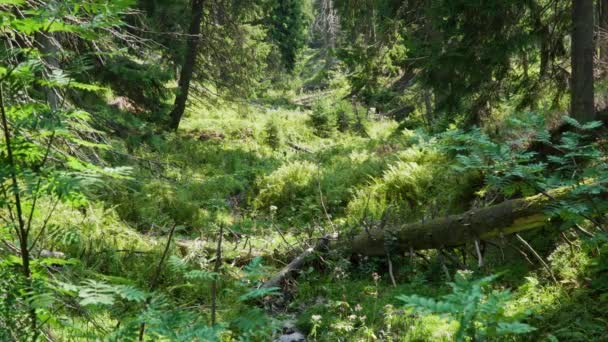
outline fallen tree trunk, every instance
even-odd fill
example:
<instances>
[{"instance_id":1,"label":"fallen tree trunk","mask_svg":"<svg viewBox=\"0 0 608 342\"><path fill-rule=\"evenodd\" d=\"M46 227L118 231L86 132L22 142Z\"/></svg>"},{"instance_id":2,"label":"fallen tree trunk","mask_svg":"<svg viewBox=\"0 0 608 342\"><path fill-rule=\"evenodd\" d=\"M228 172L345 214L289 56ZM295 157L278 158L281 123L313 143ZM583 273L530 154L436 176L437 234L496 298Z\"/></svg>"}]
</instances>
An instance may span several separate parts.
<instances>
[{"instance_id":1,"label":"fallen tree trunk","mask_svg":"<svg viewBox=\"0 0 608 342\"><path fill-rule=\"evenodd\" d=\"M349 241L340 241L351 253L369 256L379 256L386 255L387 251L396 252L405 252L411 249L415 250L434 249L461 245L476 239L488 239L502 235L507 235L541 227L547 224L549 218L543 211L549 203L561 199L570 192L570 188L559 188L546 193L519 199L508 200L490 207L471 210L461 214L449 216L425 222L410 223L399 226L371 230L362 232Z\"/></svg>"},{"instance_id":2,"label":"fallen tree trunk","mask_svg":"<svg viewBox=\"0 0 608 342\"><path fill-rule=\"evenodd\" d=\"M300 270L302 266L306 263L313 254L324 249L328 246L329 241L329 237L324 237L313 247L308 248L286 266L278 273L272 278L264 283L261 287L264 288L280 287L283 282L292 272Z\"/></svg>"},{"instance_id":3,"label":"fallen tree trunk","mask_svg":"<svg viewBox=\"0 0 608 342\"><path fill-rule=\"evenodd\" d=\"M489 239L503 235L504 236L542 227L549 222L549 218L544 211L549 203L562 199L571 192L571 188L565 187L552 190L548 192L525 198L509 200L490 207L471 210L461 214L449 216L425 222L409 223L403 225L370 230L362 232L352 238L345 238L331 239L327 237L323 239L314 247L306 250L270 280L262 287L272 287L279 286L288 275L300 269L311 255L323 247L336 248L342 248L348 254L357 254L367 256L384 256L388 253L405 252L413 250L438 249L448 247L462 245L468 242L480 239Z\"/></svg>"}]
</instances>

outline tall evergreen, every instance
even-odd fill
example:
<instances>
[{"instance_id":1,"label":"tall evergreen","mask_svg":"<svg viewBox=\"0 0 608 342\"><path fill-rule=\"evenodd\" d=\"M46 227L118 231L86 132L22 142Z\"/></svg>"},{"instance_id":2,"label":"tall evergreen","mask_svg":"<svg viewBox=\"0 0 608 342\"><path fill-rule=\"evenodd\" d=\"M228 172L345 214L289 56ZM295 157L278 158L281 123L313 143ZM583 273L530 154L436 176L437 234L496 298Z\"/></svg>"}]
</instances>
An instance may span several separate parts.
<instances>
[{"instance_id":1,"label":"tall evergreen","mask_svg":"<svg viewBox=\"0 0 608 342\"><path fill-rule=\"evenodd\" d=\"M201 25L203 14L203 10L204 0L192 0L191 9L191 19L188 31L187 44L184 60L181 66L181 71L179 79L178 90L173 109L170 115L170 129L177 130L186 107L192 79L197 59L199 43L201 39Z\"/></svg>"},{"instance_id":2,"label":"tall evergreen","mask_svg":"<svg viewBox=\"0 0 608 342\"><path fill-rule=\"evenodd\" d=\"M572 3L572 71L571 94L571 113L579 122L588 122L595 119L594 90L594 12L593 0L573 0Z\"/></svg>"}]
</instances>

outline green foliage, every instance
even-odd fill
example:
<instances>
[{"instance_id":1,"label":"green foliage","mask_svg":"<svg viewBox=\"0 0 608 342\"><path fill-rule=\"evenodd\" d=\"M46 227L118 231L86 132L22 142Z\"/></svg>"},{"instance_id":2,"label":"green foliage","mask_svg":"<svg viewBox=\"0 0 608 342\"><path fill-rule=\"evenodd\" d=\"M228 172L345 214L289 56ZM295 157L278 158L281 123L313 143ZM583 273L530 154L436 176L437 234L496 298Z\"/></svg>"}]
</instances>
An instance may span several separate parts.
<instances>
[{"instance_id":1,"label":"green foliage","mask_svg":"<svg viewBox=\"0 0 608 342\"><path fill-rule=\"evenodd\" d=\"M0 263L0 340L17 340L19 333L27 331L29 323L27 313L28 306L19 292L24 286L23 280L20 273L15 272L12 265L5 260ZM29 334L25 334L21 338L26 339Z\"/></svg>"},{"instance_id":2,"label":"green foliage","mask_svg":"<svg viewBox=\"0 0 608 342\"><path fill-rule=\"evenodd\" d=\"M569 225L578 224L587 219L601 214L606 206L603 201L587 194L598 194L604 191L605 171L608 166L603 158L605 154L601 149L598 141L592 138L591 132L602 125L598 121L582 125L572 119L565 119L569 124L579 129L575 131L566 131L555 141L551 140L549 134L537 117L532 116L535 125L526 129L530 132L521 139L506 143L493 140L487 135L476 129L469 132L453 131L443 134L443 149L454 156L458 163L452 166L458 172L479 172L485 178L486 186L479 192L490 194L498 192L508 197L519 195L527 196L557 188L566 187L571 189L567 198L551 204L547 211L553 216L559 217ZM552 151L540 157L537 152L512 147L533 145L544 146ZM520 121L515 121L521 126L530 124Z\"/></svg>"},{"instance_id":3,"label":"green foliage","mask_svg":"<svg viewBox=\"0 0 608 342\"><path fill-rule=\"evenodd\" d=\"M463 198L470 196L467 191L474 178L465 173L456 174L448 170L451 161L432 145L428 145L423 141L395 154L396 160L388 165L381 176L376 178L366 187L357 190L353 198L348 204L348 212L354 223L360 220L376 220L397 218L411 220L434 217L462 210L461 206Z\"/></svg>"},{"instance_id":4,"label":"green foliage","mask_svg":"<svg viewBox=\"0 0 608 342\"><path fill-rule=\"evenodd\" d=\"M338 131L343 133L348 131L350 129L351 123L348 116L346 112L340 109L337 113L337 120L336 124Z\"/></svg>"},{"instance_id":5,"label":"green foliage","mask_svg":"<svg viewBox=\"0 0 608 342\"><path fill-rule=\"evenodd\" d=\"M431 110L435 128L457 123L467 126L493 122L491 118L495 111L508 102L518 109L536 109L539 105L554 109L563 107L562 101L567 89L567 73L553 65L569 62L567 38L570 30L570 4L566 2L556 4L544 0L504 2L498 0L479 3L469 0L403 3L391 0L375 0L362 3L350 0L333 1L340 19L340 37L337 55L346 68L352 91L366 102L386 112L412 105L418 113ZM406 93L426 94L427 100L418 96L414 99Z\"/></svg>"},{"instance_id":6,"label":"green foliage","mask_svg":"<svg viewBox=\"0 0 608 342\"><path fill-rule=\"evenodd\" d=\"M459 328L455 337L455 341L465 341L466 336L478 340L485 340L513 334L525 334L535 330L531 326L520 322L521 317L513 317L506 314L505 306L511 295L508 291L496 291L488 292L488 287L491 282L496 279L496 275L475 280L471 279L471 275L466 273L458 273L454 283L450 283L453 292L443 297L442 301L416 296L402 296L398 297L408 306L424 311L441 314L447 314L459 322Z\"/></svg>"},{"instance_id":7,"label":"green foliage","mask_svg":"<svg viewBox=\"0 0 608 342\"><path fill-rule=\"evenodd\" d=\"M608 209L604 196L607 172L604 129L598 121L584 125L565 117L570 129L559 135L549 134L563 101L568 3L544 1L474 3L469 0L426 2L385 0L361 1L204 1L202 33L187 116L179 132L158 132L155 122L164 116L185 48L189 1L50 1L0 1L0 83L10 140L0 137L0 340L35 340L41 332L58 340L137 340L143 322L146 340L263 341L274 339L281 326L275 304L285 304L309 339L321 341L439 341L475 339L523 339L598 340L604 338L607 270L604 214ZM292 257L285 246L313 242L332 231L348 237L349 229L377 228L430 219L558 188L568 189L569 195L546 208L552 218L546 230L530 239L558 279L558 284L546 283L547 271L521 261L517 250L487 248L482 271L506 271L495 288L508 287L515 293L490 289L491 277L475 280L459 274L447 296L441 268L434 251L423 251L412 259L390 254L396 286L388 282L386 258L343 258L333 249L305 268L280 298L279 289L259 287ZM167 238L165 228L177 223L181 226L169 247L165 265L158 266ZM218 223L225 227L220 268L215 270ZM210 302L218 303L215 327L210 326ZM397 294L412 307L399 311ZM591 238L579 238L571 227L587 231ZM458 131L453 124L482 126ZM270 314L255 306L262 302L272 309ZM316 18L312 28L308 17L314 6ZM520 322L529 311L535 314L525 321L539 330ZM16 216L18 202L21 206L23 223ZM8 141L13 147L13 159L8 157ZM314 34L306 48L307 30ZM44 35L57 45L44 44ZM477 262L462 260L467 268Z\"/></svg>"},{"instance_id":8,"label":"green foliage","mask_svg":"<svg viewBox=\"0 0 608 342\"><path fill-rule=\"evenodd\" d=\"M272 206L276 207L279 214L284 215L295 212L296 208L306 200L306 196L313 194L314 188L312 185L316 181L318 171L317 166L310 162L306 161L297 161L282 166L272 173L261 180L259 186L260 191L256 198L255 203L255 207L268 212Z\"/></svg>"},{"instance_id":9,"label":"green foliage","mask_svg":"<svg viewBox=\"0 0 608 342\"><path fill-rule=\"evenodd\" d=\"M147 295L141 291L131 286L119 285L110 285L105 283L92 280L86 280L81 286L77 287L78 291L78 296L80 299L79 303L83 306L94 305L114 305L116 298L118 298L129 301L138 302L142 302L146 299Z\"/></svg>"},{"instance_id":10,"label":"green foliage","mask_svg":"<svg viewBox=\"0 0 608 342\"><path fill-rule=\"evenodd\" d=\"M173 75L161 65L142 63L132 59L127 55L117 55L107 60L105 66L98 66L99 70L96 76L102 83L110 85L115 95L125 97L132 101L143 108L128 108L131 110L138 110L141 112L145 109L155 112L162 108L164 104L169 98L169 93L166 84L171 80Z\"/></svg>"},{"instance_id":11,"label":"green foliage","mask_svg":"<svg viewBox=\"0 0 608 342\"><path fill-rule=\"evenodd\" d=\"M333 118L333 112L331 107L332 105L327 101L320 101L315 104L309 118L308 124L313 130L316 135L323 138L326 138L330 136L334 130L335 121Z\"/></svg>"},{"instance_id":12,"label":"green foliage","mask_svg":"<svg viewBox=\"0 0 608 342\"><path fill-rule=\"evenodd\" d=\"M239 301L244 301L242 302L248 301L254 299L258 299L269 296L273 296L280 295L280 289L276 287L273 287L269 288L260 288L252 290L245 294L239 297Z\"/></svg>"},{"instance_id":13,"label":"green foliage","mask_svg":"<svg viewBox=\"0 0 608 342\"><path fill-rule=\"evenodd\" d=\"M273 120L269 120L265 127L265 138L264 140L266 144L274 150L277 150L281 145L281 138L280 134L279 129L276 122Z\"/></svg>"},{"instance_id":14,"label":"green foliage","mask_svg":"<svg viewBox=\"0 0 608 342\"><path fill-rule=\"evenodd\" d=\"M299 52L303 47L306 39L306 28L308 23L308 19L305 13L304 2L295 0L288 0L286 1L272 1L271 20L270 38L276 42L285 67L288 71L293 71L295 66L297 57Z\"/></svg>"}]
</instances>

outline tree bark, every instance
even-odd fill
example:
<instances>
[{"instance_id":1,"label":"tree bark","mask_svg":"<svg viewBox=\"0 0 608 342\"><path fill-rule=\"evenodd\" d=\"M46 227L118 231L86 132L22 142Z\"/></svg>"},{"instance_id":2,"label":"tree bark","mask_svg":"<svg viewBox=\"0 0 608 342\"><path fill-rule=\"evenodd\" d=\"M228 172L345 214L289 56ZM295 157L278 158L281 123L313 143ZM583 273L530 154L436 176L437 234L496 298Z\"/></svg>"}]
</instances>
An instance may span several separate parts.
<instances>
[{"instance_id":1,"label":"tree bark","mask_svg":"<svg viewBox=\"0 0 608 342\"><path fill-rule=\"evenodd\" d=\"M40 51L43 55L42 57L46 65L46 71L48 77L54 71L60 69L59 59L58 57L61 48L52 33L46 33L40 32L36 34L36 42L39 46ZM54 87L45 87L44 90L47 103L52 111L58 110L61 100L56 88Z\"/></svg>"},{"instance_id":2,"label":"tree bark","mask_svg":"<svg viewBox=\"0 0 608 342\"><path fill-rule=\"evenodd\" d=\"M599 8L599 32L598 36L599 48L599 55L600 66L602 70L608 68L608 0L598 0Z\"/></svg>"},{"instance_id":3,"label":"tree bark","mask_svg":"<svg viewBox=\"0 0 608 342\"><path fill-rule=\"evenodd\" d=\"M412 254L414 250L437 249L462 245L468 242L489 239L513 234L542 227L549 223L549 218L544 212L548 204L562 199L570 193L571 188L563 187L548 192L525 198L509 200L491 207L471 210L463 213L425 222L411 223L387 228L364 231L351 238L339 237L324 237L315 247L307 249L262 286L266 287L278 287L294 272L299 270L304 266L311 255L325 248L334 249L341 249L347 254L369 256L385 256L389 253L393 255L406 252Z\"/></svg>"},{"instance_id":4,"label":"tree bark","mask_svg":"<svg viewBox=\"0 0 608 342\"><path fill-rule=\"evenodd\" d=\"M547 193L520 199L509 200L488 208L476 209L460 214L425 222L410 223L399 226L362 232L349 241L340 241L351 253L369 256L385 256L388 249L394 252L405 252L411 249L418 250L442 248L461 245L476 239L487 239L503 235L507 235L541 227L548 223L549 218L543 211L549 203L566 195L570 189L560 188Z\"/></svg>"},{"instance_id":5,"label":"tree bark","mask_svg":"<svg viewBox=\"0 0 608 342\"><path fill-rule=\"evenodd\" d=\"M174 107L170 115L170 128L174 130L178 129L182 117L184 113L189 92L191 82L197 57L199 43L200 41L201 25L203 13L203 0L192 0L192 16L188 34L187 47L183 65L182 65L178 87L178 93L175 100Z\"/></svg>"},{"instance_id":6,"label":"tree bark","mask_svg":"<svg viewBox=\"0 0 608 342\"><path fill-rule=\"evenodd\" d=\"M572 65L571 96L571 115L581 123L595 120L594 91L593 62L595 49L593 40L594 30L594 11L593 0L572 0L572 42L571 61Z\"/></svg>"},{"instance_id":7,"label":"tree bark","mask_svg":"<svg viewBox=\"0 0 608 342\"><path fill-rule=\"evenodd\" d=\"M299 256L294 259L286 266L273 277L264 283L261 287L264 288L280 287L283 282L292 272L300 270L314 253L320 251L328 246L329 241L330 237L324 237L313 247L308 248L302 252Z\"/></svg>"}]
</instances>

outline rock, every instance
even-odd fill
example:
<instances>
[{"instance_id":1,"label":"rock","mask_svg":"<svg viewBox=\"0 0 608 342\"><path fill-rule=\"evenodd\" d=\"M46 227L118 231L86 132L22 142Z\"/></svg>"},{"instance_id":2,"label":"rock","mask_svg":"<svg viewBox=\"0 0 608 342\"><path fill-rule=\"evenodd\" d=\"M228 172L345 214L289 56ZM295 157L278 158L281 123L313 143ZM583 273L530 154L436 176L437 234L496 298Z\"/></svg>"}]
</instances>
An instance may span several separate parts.
<instances>
[{"instance_id":1,"label":"rock","mask_svg":"<svg viewBox=\"0 0 608 342\"><path fill-rule=\"evenodd\" d=\"M278 340L278 342L305 342L306 338L302 333L298 332L293 332L293 333L280 336Z\"/></svg>"},{"instance_id":2,"label":"rock","mask_svg":"<svg viewBox=\"0 0 608 342\"><path fill-rule=\"evenodd\" d=\"M286 321L283 326L282 332L286 335L289 335L297 332L295 324L293 321Z\"/></svg>"},{"instance_id":3,"label":"rock","mask_svg":"<svg viewBox=\"0 0 608 342\"><path fill-rule=\"evenodd\" d=\"M40 257L45 258L52 258L63 259L65 258L65 254L63 252L57 251L42 250L40 253Z\"/></svg>"},{"instance_id":4,"label":"rock","mask_svg":"<svg viewBox=\"0 0 608 342\"><path fill-rule=\"evenodd\" d=\"M282 335L274 342L301 342L306 341L306 336L302 333L297 330L296 324L294 320L290 319L283 322L282 325Z\"/></svg>"}]
</instances>

